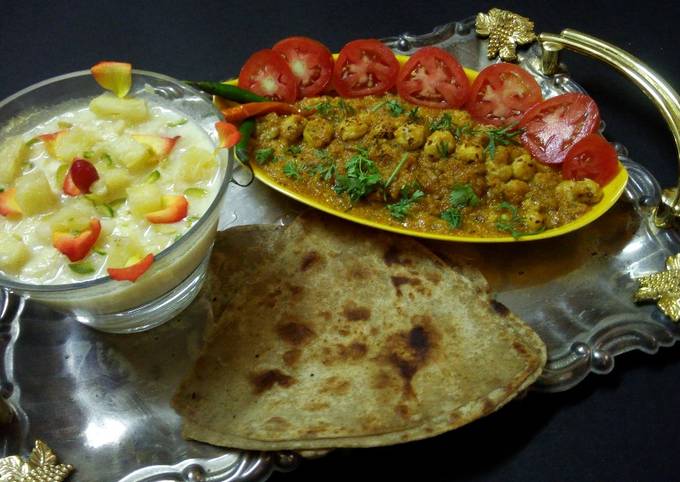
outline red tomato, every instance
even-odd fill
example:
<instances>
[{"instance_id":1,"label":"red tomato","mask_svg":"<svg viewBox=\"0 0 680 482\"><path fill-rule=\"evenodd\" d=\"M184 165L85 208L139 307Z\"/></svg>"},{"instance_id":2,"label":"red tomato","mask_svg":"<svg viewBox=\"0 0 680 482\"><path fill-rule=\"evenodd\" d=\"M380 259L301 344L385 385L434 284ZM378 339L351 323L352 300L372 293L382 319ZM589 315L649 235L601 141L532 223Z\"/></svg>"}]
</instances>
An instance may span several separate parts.
<instances>
[{"instance_id":1,"label":"red tomato","mask_svg":"<svg viewBox=\"0 0 680 482\"><path fill-rule=\"evenodd\" d=\"M335 63L333 74L333 86L342 97L358 97L383 94L395 85L400 66L393 52L380 41L373 39L362 39L349 42L341 50Z\"/></svg>"},{"instance_id":2,"label":"red tomato","mask_svg":"<svg viewBox=\"0 0 680 482\"><path fill-rule=\"evenodd\" d=\"M315 96L322 92L330 83L334 62L330 50L320 42L306 37L291 37L280 41L273 46L272 50L282 55L287 62L293 74L298 80L299 97L310 97Z\"/></svg>"},{"instance_id":3,"label":"red tomato","mask_svg":"<svg viewBox=\"0 0 680 482\"><path fill-rule=\"evenodd\" d=\"M297 95L297 79L293 74L288 64L280 54L268 49L264 49L255 53L249 58L241 69L238 81L238 86L265 97L282 102L294 102Z\"/></svg>"},{"instance_id":4,"label":"red tomato","mask_svg":"<svg viewBox=\"0 0 680 482\"><path fill-rule=\"evenodd\" d=\"M520 121L519 126L523 131L520 138L524 147L528 149L533 156L545 163L561 163L572 146L581 139L597 130L600 124L600 114L594 100L584 94L568 93L548 99L533 106L526 112Z\"/></svg>"},{"instance_id":5,"label":"red tomato","mask_svg":"<svg viewBox=\"0 0 680 482\"><path fill-rule=\"evenodd\" d=\"M517 65L505 63L499 63L488 66L480 72L471 86L467 109L475 120L481 123L502 126L518 122L528 109L542 100L541 89L532 75Z\"/></svg>"},{"instance_id":6,"label":"red tomato","mask_svg":"<svg viewBox=\"0 0 680 482\"><path fill-rule=\"evenodd\" d=\"M573 179L577 180L587 178L592 179L602 186L606 185L610 181L615 177L619 169L618 157L615 148L601 136L598 134L591 134L578 141L568 152L562 165L562 174L565 179Z\"/></svg>"},{"instance_id":7,"label":"red tomato","mask_svg":"<svg viewBox=\"0 0 680 482\"><path fill-rule=\"evenodd\" d=\"M442 49L434 47L426 47L417 51L405 64L400 71L397 82L397 89L400 96L411 103L434 108L456 108L461 106L468 100L469 86L469 81L462 67L455 57Z\"/></svg>"}]
</instances>

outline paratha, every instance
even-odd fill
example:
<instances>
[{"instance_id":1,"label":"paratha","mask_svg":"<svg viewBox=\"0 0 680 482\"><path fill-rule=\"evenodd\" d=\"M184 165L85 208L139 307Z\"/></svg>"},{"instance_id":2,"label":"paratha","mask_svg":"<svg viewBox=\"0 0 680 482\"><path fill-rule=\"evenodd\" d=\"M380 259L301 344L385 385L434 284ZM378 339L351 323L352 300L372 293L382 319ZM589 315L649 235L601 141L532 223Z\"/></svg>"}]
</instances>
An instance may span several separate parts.
<instances>
[{"instance_id":1,"label":"paratha","mask_svg":"<svg viewBox=\"0 0 680 482\"><path fill-rule=\"evenodd\" d=\"M371 230L317 214L306 214L297 219L278 236L272 248L275 255L238 288L188 377L182 383L172 403L184 422L184 437L233 448L265 450L379 446L420 439L451 430L498 409L537 379L546 360L545 346L537 335L505 307L489 298L483 283L469 280L413 239Z\"/></svg>"}]
</instances>

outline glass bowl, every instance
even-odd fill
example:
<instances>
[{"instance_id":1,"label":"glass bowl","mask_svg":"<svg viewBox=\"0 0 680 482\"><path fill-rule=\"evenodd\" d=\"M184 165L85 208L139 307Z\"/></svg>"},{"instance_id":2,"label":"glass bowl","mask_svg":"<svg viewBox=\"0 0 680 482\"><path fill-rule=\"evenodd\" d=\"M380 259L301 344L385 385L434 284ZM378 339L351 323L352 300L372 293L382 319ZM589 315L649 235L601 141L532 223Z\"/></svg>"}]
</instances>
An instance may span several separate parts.
<instances>
[{"instance_id":1,"label":"glass bowl","mask_svg":"<svg viewBox=\"0 0 680 482\"><path fill-rule=\"evenodd\" d=\"M147 272L135 282L111 280L108 276L86 281L66 284L42 285L24 283L0 274L0 286L20 296L72 314L76 320L97 330L114 333L131 333L149 329L168 321L184 309L197 295L205 278L207 265L218 224L220 208L230 180L233 166L233 153L220 148L216 155L218 162L221 182L215 197L204 214L191 228L169 247L155 255L155 260ZM87 69L48 79L22 90L0 102L0 138L23 133L32 127L52 117L57 112L84 105L103 91ZM131 95L173 110L201 128L216 147L220 141L213 125L220 119L219 112L208 97L175 79L161 74L134 69L132 73Z\"/></svg>"}]
</instances>

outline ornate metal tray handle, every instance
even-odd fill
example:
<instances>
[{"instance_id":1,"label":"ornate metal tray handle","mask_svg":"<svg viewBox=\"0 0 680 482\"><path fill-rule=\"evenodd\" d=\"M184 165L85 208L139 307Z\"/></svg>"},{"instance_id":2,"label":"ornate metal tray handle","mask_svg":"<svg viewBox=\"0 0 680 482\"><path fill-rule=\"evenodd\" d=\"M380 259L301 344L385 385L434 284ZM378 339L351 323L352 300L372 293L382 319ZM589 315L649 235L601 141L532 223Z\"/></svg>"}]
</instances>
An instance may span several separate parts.
<instances>
[{"instance_id":1,"label":"ornate metal tray handle","mask_svg":"<svg viewBox=\"0 0 680 482\"><path fill-rule=\"evenodd\" d=\"M542 69L544 74L551 75L555 73L559 64L558 59L559 52L563 47L607 63L623 74L637 85L652 101L661 113L668 125L674 138L678 155L678 164L680 170L680 98L675 90L666 81L647 65L629 53L617 47L592 36L570 29L565 29L559 34L541 33L538 37L543 48ZM668 228L680 219L680 189L676 187L665 192L662 201L654 212L654 222L658 228ZM679 174L678 186L680 186L680 172Z\"/></svg>"}]
</instances>

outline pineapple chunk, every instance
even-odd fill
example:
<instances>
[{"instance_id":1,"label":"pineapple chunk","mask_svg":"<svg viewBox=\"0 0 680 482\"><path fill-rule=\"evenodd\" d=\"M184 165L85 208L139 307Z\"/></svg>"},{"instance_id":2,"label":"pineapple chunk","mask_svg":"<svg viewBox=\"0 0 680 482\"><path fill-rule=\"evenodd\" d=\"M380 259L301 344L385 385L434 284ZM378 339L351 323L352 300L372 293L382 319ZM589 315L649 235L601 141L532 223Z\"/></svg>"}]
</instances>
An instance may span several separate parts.
<instances>
[{"instance_id":1,"label":"pineapple chunk","mask_svg":"<svg viewBox=\"0 0 680 482\"><path fill-rule=\"evenodd\" d=\"M99 117L114 119L122 119L134 123L145 121L149 117L149 113L147 105L143 99L127 98L118 98L109 93L105 93L97 97L90 102L89 109Z\"/></svg>"},{"instance_id":2,"label":"pineapple chunk","mask_svg":"<svg viewBox=\"0 0 680 482\"><path fill-rule=\"evenodd\" d=\"M93 145L99 141L99 137L95 132L77 127L73 127L61 135L57 137L53 149L55 157L64 162L69 162L78 157L82 157L85 152L91 149Z\"/></svg>"},{"instance_id":3,"label":"pineapple chunk","mask_svg":"<svg viewBox=\"0 0 680 482\"><path fill-rule=\"evenodd\" d=\"M7 139L0 147L0 184L8 185L13 182L16 177L20 174L22 165L26 160L28 156L29 148L19 136Z\"/></svg>"},{"instance_id":4,"label":"pineapple chunk","mask_svg":"<svg viewBox=\"0 0 680 482\"><path fill-rule=\"evenodd\" d=\"M80 232L89 228L91 218L97 217L96 210L90 202L82 198L77 198L66 204L49 218L49 223L52 231L69 232Z\"/></svg>"},{"instance_id":5,"label":"pineapple chunk","mask_svg":"<svg viewBox=\"0 0 680 482\"><path fill-rule=\"evenodd\" d=\"M194 183L203 180L207 180L211 178L217 166L217 163L212 152L198 147L191 147L180 157L179 175L181 179L189 183Z\"/></svg>"},{"instance_id":6,"label":"pineapple chunk","mask_svg":"<svg viewBox=\"0 0 680 482\"><path fill-rule=\"evenodd\" d=\"M108 257L107 260L107 266L116 268L120 268L126 266L130 260L141 259L146 255L143 247L137 239L129 237L114 236L110 238L110 244L107 250Z\"/></svg>"},{"instance_id":7,"label":"pineapple chunk","mask_svg":"<svg viewBox=\"0 0 680 482\"><path fill-rule=\"evenodd\" d=\"M15 185L16 189L15 199L24 214L28 216L45 212L57 206L59 202L58 198L52 190L44 173L38 170L34 170L18 178Z\"/></svg>"},{"instance_id":8,"label":"pineapple chunk","mask_svg":"<svg viewBox=\"0 0 680 482\"><path fill-rule=\"evenodd\" d=\"M126 169L122 168L105 169L97 168L101 178L91 186L91 191L97 198L103 202L108 202L126 197L126 190L132 182L132 177Z\"/></svg>"},{"instance_id":9,"label":"pineapple chunk","mask_svg":"<svg viewBox=\"0 0 680 482\"><path fill-rule=\"evenodd\" d=\"M127 189L128 199L128 204L133 215L141 218L148 213L162 209L162 194L159 188L154 184L146 184L131 187Z\"/></svg>"},{"instance_id":10,"label":"pineapple chunk","mask_svg":"<svg viewBox=\"0 0 680 482\"><path fill-rule=\"evenodd\" d=\"M156 164L156 160L153 150L148 146L142 143L135 141L131 136L123 135L114 141L103 143L98 146L99 150L107 153L112 157L114 161L124 166L131 171L138 172Z\"/></svg>"},{"instance_id":11,"label":"pineapple chunk","mask_svg":"<svg viewBox=\"0 0 680 482\"><path fill-rule=\"evenodd\" d=\"M19 272L29 259L31 255L30 251L24 243L19 239L8 233L0 233L0 246L2 246L2 250L0 250L0 270L11 273L15 273Z\"/></svg>"}]
</instances>

